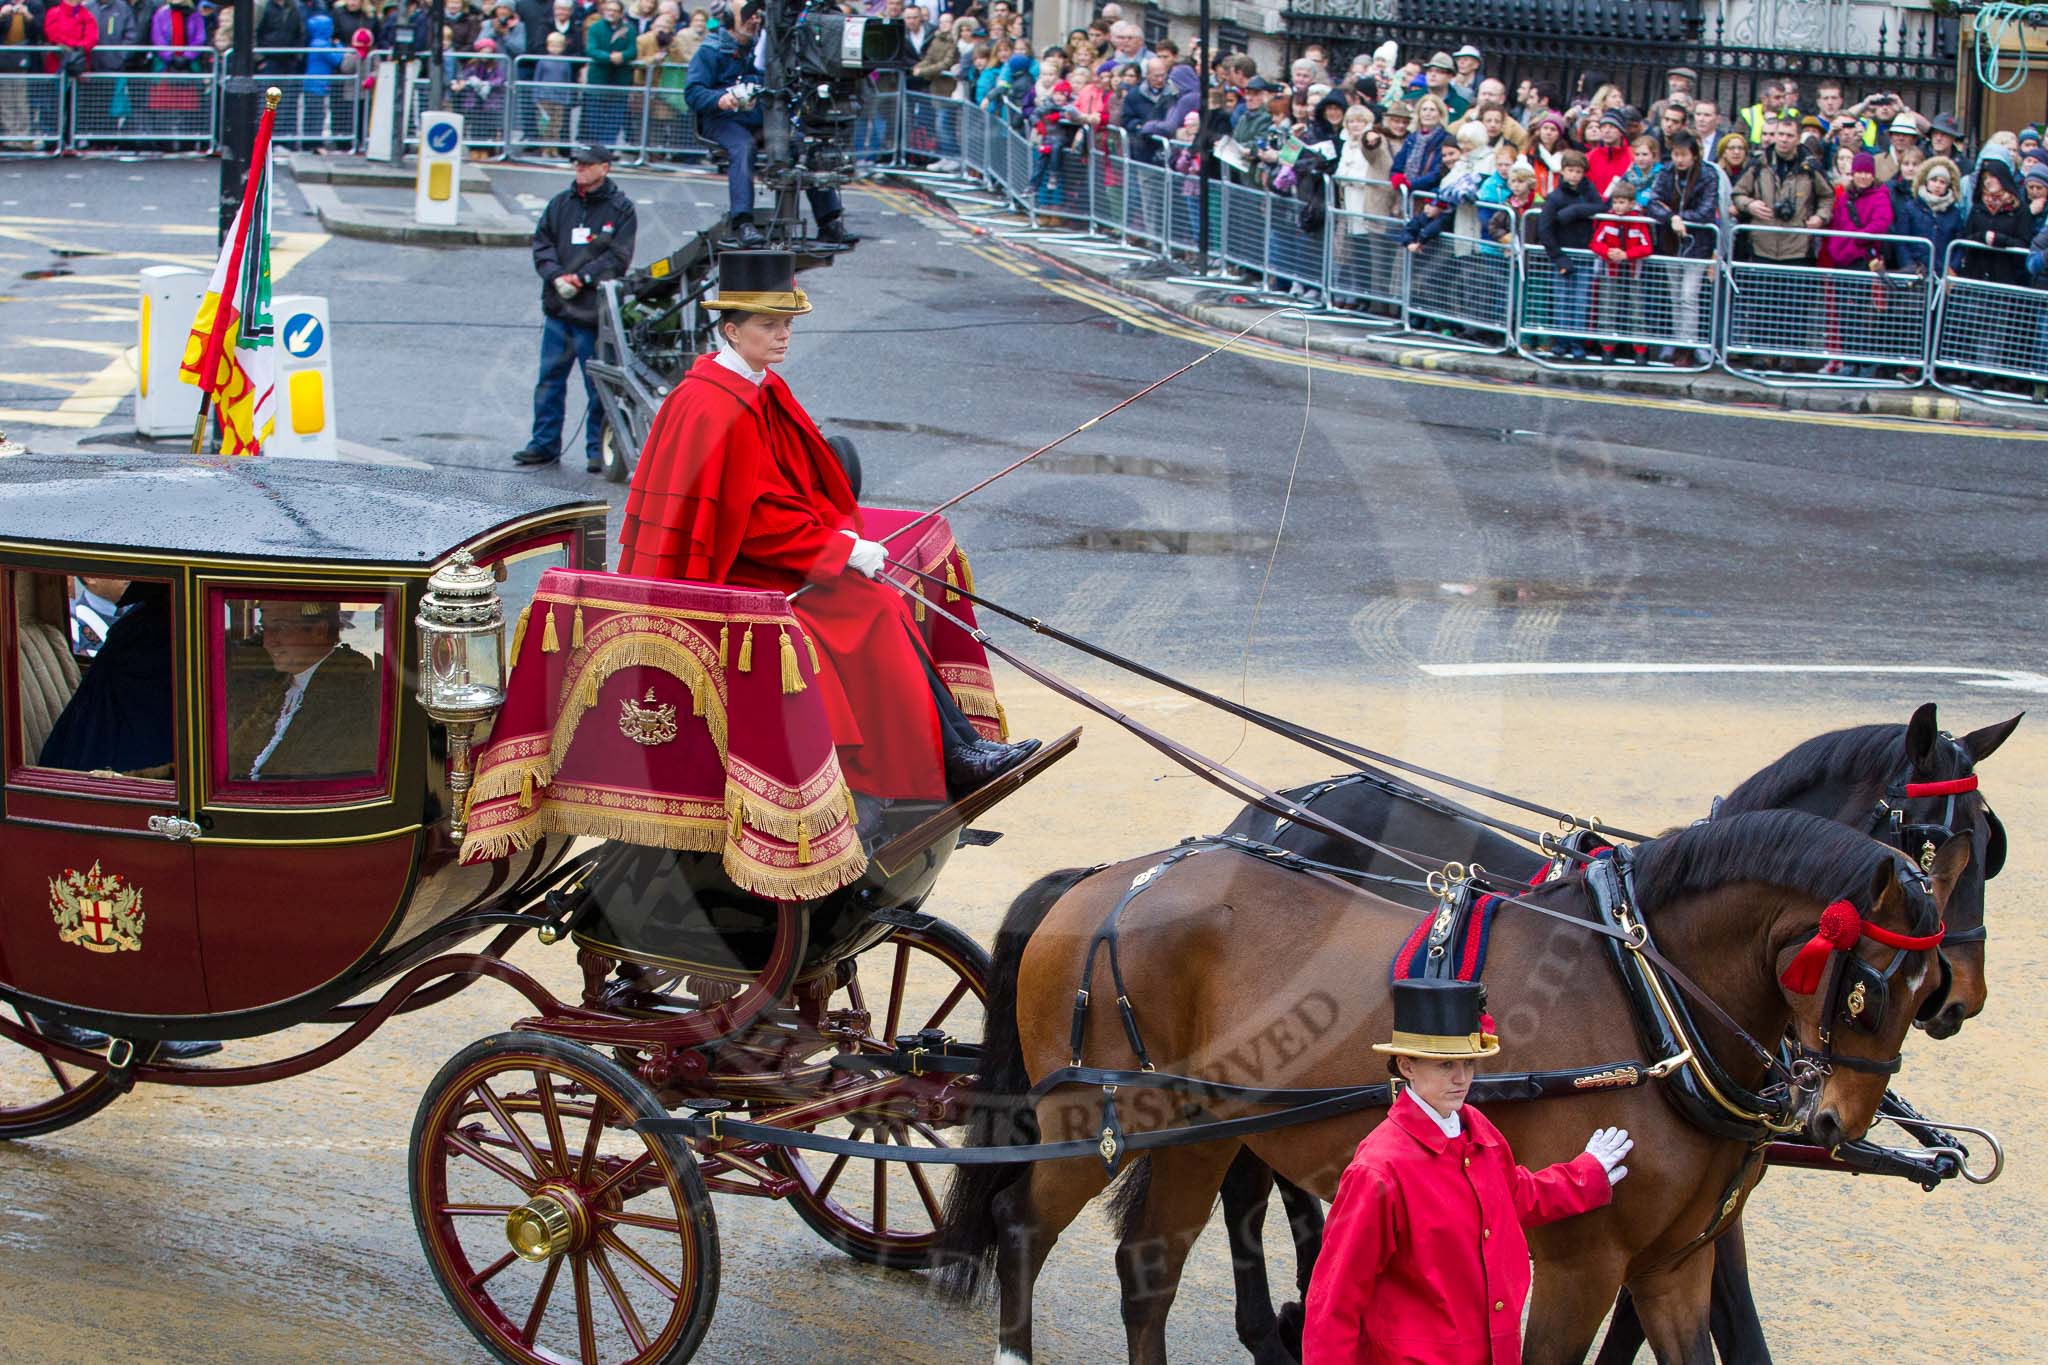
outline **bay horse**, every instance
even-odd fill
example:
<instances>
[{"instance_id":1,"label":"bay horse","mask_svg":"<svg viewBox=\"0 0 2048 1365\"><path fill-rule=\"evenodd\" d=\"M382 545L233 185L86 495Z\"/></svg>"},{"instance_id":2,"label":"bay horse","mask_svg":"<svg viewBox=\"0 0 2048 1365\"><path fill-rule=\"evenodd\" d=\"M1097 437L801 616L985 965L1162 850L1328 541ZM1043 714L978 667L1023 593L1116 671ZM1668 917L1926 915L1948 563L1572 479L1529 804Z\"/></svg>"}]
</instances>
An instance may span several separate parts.
<instances>
[{"instance_id":1,"label":"bay horse","mask_svg":"<svg viewBox=\"0 0 2048 1365\"><path fill-rule=\"evenodd\" d=\"M1018 897L999 935L970 1143L982 1146L1093 1135L1105 1112L1099 1087L1056 1087L1027 1110L1021 1099L1033 1082L1070 1062L1069 1022L1098 930L1121 901L1120 987L1147 1047L1142 1058L1109 1000L1084 1007L1079 1056L1091 1066L1134 1069L1147 1059L1165 1072L1270 1089L1367 1085L1392 1021L1384 966L1415 925L1415 912L1331 879L1214 845L1162 867L1165 853L1090 872L1053 874ZM1801 1080L1797 1115L1826 1143L1859 1138L1871 1125L1900 1046L1935 979L1935 952L1894 952L1884 970L1903 974L1863 1033L1834 1027L1831 990L1792 994L1778 975L1816 933L1823 909L1843 899L1896 933L1930 933L1971 857L1968 837L1943 844L1924 892L1920 867L1860 833L1801 812L1746 813L1674 832L1635 849L1635 901L1665 955L1757 1040L1795 1033L1809 1048L1829 1037L1837 1063ZM1540 1365L1583 1358L1620 1287L1628 1283L1659 1361L1709 1363L1707 1236L1744 1192L1750 1144L1692 1128L1659 1096L1639 1087L1494 1106L1488 1112L1529 1166L1569 1158L1595 1127L1624 1126L1637 1138L1630 1179L1607 1209L1530 1233L1537 1270L1525 1358ZM1379 1110L1150 1152L1146 1194L1132 1208L1116 1255L1131 1362L1163 1363L1166 1319L1186 1257L1241 1146L1286 1179L1327 1200L1354 1148L1380 1117ZM1487 974L1507 1065L1533 1070L1601 1066L1641 1058L1629 999L1592 932L1511 904L1495 920ZM1058 1235L1111 1180L1100 1161L1068 1160L964 1166L948 1194L945 1289L970 1296L993 1269L1001 1305L998 1362L1029 1365L1033 1282ZM1129 1086L1119 1104L1127 1135L1173 1127L1198 1106L1163 1089ZM1697 1040L1737 1085L1755 1089L1768 1075L1763 1061L1736 1053L1734 1035L1708 1022ZM1573 873L1526 893L1525 902L1578 920L1593 914L1587 877ZM1216 1120L1269 1111L1218 1098L1199 1108Z\"/></svg>"},{"instance_id":2,"label":"bay horse","mask_svg":"<svg viewBox=\"0 0 2048 1365\"><path fill-rule=\"evenodd\" d=\"M1945 828L1945 819L1973 835L1972 863L1951 894L1943 951L1953 975L1944 1001L1921 1026L1934 1038L1947 1038L1982 1011L1988 997L1984 948L1985 883L2004 864L2006 835L1981 793L1887 801L1887 792L1905 783L1943 783L1966 779L2010 737L2023 715L1953 738L1941 732L1934 702L1918 707L1907 723L1849 727L1807 739L1736 787L1715 805L1715 818L1776 808L1807 811L1883 838L1894 838L1887 813L1893 804L1903 811L1901 849L1919 857L1923 832ZM1526 844L1501 835L1385 775L1355 772L1285 793L1291 799L1342 826L1380 842L1486 868L1518 882L1541 872L1546 860ZM1300 1304L1273 1310L1261 1237L1274 1178L1248 1151L1233 1164L1221 1192L1235 1279L1237 1333L1257 1365L1290 1365L1299 1359ZM1770 1356L1747 1277L1739 1221L1720 1238L1714 1276L1713 1334L1724 1358L1766 1363ZM1249 807L1225 831L1274 844L1312 859L1393 877L1407 868L1343 838ZM1282 1180L1278 1186L1294 1237L1297 1287L1304 1294L1320 1243L1322 1208L1316 1199ZM1606 1365L1624 1365L1644 1341L1631 1304L1625 1294L1599 1358ZM1384 887L1387 898L1423 911L1434 907L1433 898L1419 888Z\"/></svg>"}]
</instances>

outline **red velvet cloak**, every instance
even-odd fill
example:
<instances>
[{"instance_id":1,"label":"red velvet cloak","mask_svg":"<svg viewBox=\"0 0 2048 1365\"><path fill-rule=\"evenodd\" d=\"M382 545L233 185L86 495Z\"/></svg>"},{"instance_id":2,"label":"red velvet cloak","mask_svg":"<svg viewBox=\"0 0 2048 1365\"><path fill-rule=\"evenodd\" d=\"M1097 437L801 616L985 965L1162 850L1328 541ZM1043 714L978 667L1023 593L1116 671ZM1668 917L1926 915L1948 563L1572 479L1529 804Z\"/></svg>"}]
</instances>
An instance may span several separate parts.
<instances>
[{"instance_id":1,"label":"red velvet cloak","mask_svg":"<svg viewBox=\"0 0 2048 1365\"><path fill-rule=\"evenodd\" d=\"M756 387L706 354L662 404L635 471L625 509L619 573L788 591L815 584L792 604L826 665L816 677L847 781L857 791L884 798L944 799L941 729L919 654L922 646L908 607L900 594L845 568L862 520L842 467L814 424L773 370Z\"/></svg>"}]
</instances>

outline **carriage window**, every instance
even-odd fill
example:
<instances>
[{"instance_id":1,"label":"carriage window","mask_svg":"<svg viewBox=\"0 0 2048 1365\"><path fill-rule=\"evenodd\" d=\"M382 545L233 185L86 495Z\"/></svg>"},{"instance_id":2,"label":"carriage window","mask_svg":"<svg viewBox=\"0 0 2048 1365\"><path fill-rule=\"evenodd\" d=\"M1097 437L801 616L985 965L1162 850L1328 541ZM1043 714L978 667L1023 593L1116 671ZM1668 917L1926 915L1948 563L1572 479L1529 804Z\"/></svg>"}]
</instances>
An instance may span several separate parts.
<instances>
[{"instance_id":1,"label":"carriage window","mask_svg":"<svg viewBox=\"0 0 2048 1365\"><path fill-rule=\"evenodd\" d=\"M215 609L222 633L217 655L216 785L313 783L321 790L364 787L378 778L383 749L386 684L393 662L388 634L393 612L384 599L352 600L330 596L267 596L215 594Z\"/></svg>"},{"instance_id":2,"label":"carriage window","mask_svg":"<svg viewBox=\"0 0 2048 1365\"><path fill-rule=\"evenodd\" d=\"M498 591L506 622L515 622L536 594L542 574L548 569L570 567L570 544L563 538L515 549L487 562L499 577Z\"/></svg>"},{"instance_id":3,"label":"carriage window","mask_svg":"<svg viewBox=\"0 0 2048 1365\"><path fill-rule=\"evenodd\" d=\"M10 575L16 635L20 754L23 764L103 776L173 778L175 754L172 587L165 581L18 571Z\"/></svg>"}]
</instances>

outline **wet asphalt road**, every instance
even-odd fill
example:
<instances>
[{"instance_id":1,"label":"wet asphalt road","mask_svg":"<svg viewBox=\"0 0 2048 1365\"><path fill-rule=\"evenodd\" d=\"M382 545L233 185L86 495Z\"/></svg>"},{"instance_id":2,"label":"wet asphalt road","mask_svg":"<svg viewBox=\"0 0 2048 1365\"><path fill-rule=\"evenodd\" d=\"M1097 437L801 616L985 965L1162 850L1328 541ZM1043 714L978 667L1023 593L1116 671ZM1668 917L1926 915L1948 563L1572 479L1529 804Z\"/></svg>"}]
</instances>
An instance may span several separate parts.
<instances>
[{"instance_id":1,"label":"wet asphalt road","mask_svg":"<svg viewBox=\"0 0 2048 1365\"><path fill-rule=\"evenodd\" d=\"M1771 413L1714 413L1614 394L1601 401L1423 375L1304 368L1286 355L1225 355L979 498L954 518L985 590L1121 649L1231 690L1284 502L1287 514L1248 674L1253 700L1461 772L1654 828L1681 819L1797 739L1838 723L1900 718L1929 696L1957 729L2002 718L2041 692L2043 442L1973 430ZM12 1361L465 1361L478 1355L439 1299L413 1234L405 1196L404 1141L420 1091L447 1056L521 1011L483 986L432 1012L396 1022L343 1064L262 1090L133 1095L89 1124L0 1152L0 1357ZM2013 1169L1987 1191L1780 1174L1759 1195L1752 1246L1760 1299L1784 1361L1820 1359L1848 1337L1889 1358L2035 1359L2029 1305L2048 1194L2023 1126L2045 1097L2029 1022L2044 1006L2038 830L2046 751L2023 731L1998 762L1998 804L2014 834L2014 862L1995 898L1992 1008L1952 1044L1914 1043L1904 1088L1927 1109L1985 1119L2013 1140ZM802 323L787 376L814 416L860 439L874 501L927 506L1107 407L1212 345L1141 309L1093 307L1041 261L968 236L896 196L859 194L852 215L869 239L848 262L805 279L820 310ZM522 252L396 248L323 236L291 191L277 221L297 254L282 287L332 300L341 426L352 456L421 459L466 480L501 474L524 435L537 338L537 286ZM92 386L133 342L132 272L153 260L206 261L213 165L0 165L0 429L38 449L120 449L127 409ZM985 1319L931 1303L912 1278L849 1265L780 1207L721 1199L725 1288L704 1361L962 1361L989 1355ZM987 942L1009 897L1047 867L1123 857L1223 823L1229 809L1097 726L1076 760L998 812L1011 838L950 868L936 910ZM1040 1340L1046 1360L1119 1358L1108 1241L1091 1215L1049 1267ZM1227 1268L1213 1236L1198 1249L1172 1330L1176 1361L1240 1360L1229 1331ZM634 176L646 260L716 213L712 181ZM1111 698L1219 753L1234 747L1237 728L1114 683ZM1845 672L1497 676L1500 671L1608 663L1850 668ZM1020 728L1048 734L1076 717L1012 678L1004 696ZM1312 779L1325 766L1254 742L1239 757L1268 781ZM500 197L536 206L565 179L551 171L496 171ZM570 960L529 946L518 959L567 994ZM524 476L620 495L571 468ZM233 1060L281 1054L296 1038L237 1045ZM1902 1286L1943 1287L1914 1311Z\"/></svg>"}]
</instances>

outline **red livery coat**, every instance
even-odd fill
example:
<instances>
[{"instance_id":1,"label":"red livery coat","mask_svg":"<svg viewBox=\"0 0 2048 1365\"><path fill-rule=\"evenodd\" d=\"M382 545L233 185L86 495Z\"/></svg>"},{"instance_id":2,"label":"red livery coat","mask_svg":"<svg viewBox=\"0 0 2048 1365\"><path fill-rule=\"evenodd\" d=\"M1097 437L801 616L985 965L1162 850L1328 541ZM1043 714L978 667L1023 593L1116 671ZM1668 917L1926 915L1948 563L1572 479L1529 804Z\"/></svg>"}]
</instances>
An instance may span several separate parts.
<instances>
[{"instance_id":1,"label":"red livery coat","mask_svg":"<svg viewBox=\"0 0 2048 1365\"><path fill-rule=\"evenodd\" d=\"M1521 1359L1521 1316L1532 1276L1524 1229L1603 1206L1611 1197L1610 1183L1598 1160L1589 1154L1535 1173L1517 1165L1506 1142L1490 1121L1469 1105L1459 1111L1465 1128L1457 1138L1447 1137L1410 1095L1360 1145L1340 1181L1306 1301L1303 1365L1516 1365Z\"/></svg>"},{"instance_id":2,"label":"red livery coat","mask_svg":"<svg viewBox=\"0 0 2048 1365\"><path fill-rule=\"evenodd\" d=\"M758 387L706 354L663 403L635 471L625 510L619 573L791 592L814 583L792 606L826 665L816 677L846 777L852 788L877 797L938 800L945 797L941 730L920 656L923 646L901 595L845 568L862 518L839 461L779 375L770 371Z\"/></svg>"}]
</instances>

